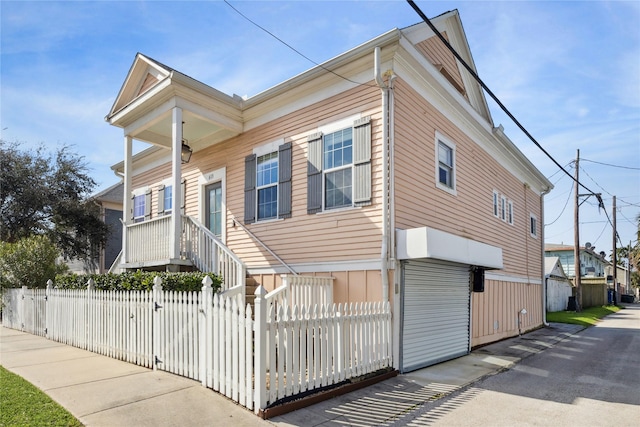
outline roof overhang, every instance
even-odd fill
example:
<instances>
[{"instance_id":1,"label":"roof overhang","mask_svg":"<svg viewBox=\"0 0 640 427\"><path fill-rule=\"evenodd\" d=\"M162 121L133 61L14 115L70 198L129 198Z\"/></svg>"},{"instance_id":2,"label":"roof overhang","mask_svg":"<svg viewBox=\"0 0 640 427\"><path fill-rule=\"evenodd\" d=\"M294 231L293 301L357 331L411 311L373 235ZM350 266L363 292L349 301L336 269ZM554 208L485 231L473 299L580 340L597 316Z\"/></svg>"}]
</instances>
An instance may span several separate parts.
<instances>
[{"instance_id":1,"label":"roof overhang","mask_svg":"<svg viewBox=\"0 0 640 427\"><path fill-rule=\"evenodd\" d=\"M420 227L406 230L397 230L397 258L401 260L427 258L436 259L470 265L487 269L503 269L502 249L494 246L428 227Z\"/></svg>"},{"instance_id":2,"label":"roof overhang","mask_svg":"<svg viewBox=\"0 0 640 427\"><path fill-rule=\"evenodd\" d=\"M242 101L239 97L227 95L188 76L154 61L142 55L138 54L113 107L105 119L109 124L122 128L126 136L158 146L167 148L171 147L173 124L172 111L176 108L182 108L183 136L195 151L240 134L243 130L241 107ZM145 86L149 80L152 84Z\"/></svg>"}]
</instances>

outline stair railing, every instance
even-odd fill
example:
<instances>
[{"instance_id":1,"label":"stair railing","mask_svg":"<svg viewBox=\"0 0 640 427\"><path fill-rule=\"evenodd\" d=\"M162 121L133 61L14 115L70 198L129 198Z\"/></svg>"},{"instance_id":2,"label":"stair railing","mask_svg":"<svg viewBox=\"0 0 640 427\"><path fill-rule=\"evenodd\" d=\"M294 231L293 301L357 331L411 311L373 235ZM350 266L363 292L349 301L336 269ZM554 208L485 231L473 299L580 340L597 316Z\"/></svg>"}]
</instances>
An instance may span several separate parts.
<instances>
[{"instance_id":1,"label":"stair railing","mask_svg":"<svg viewBox=\"0 0 640 427\"><path fill-rule=\"evenodd\" d=\"M183 225L181 247L181 255L190 260L197 269L204 272L212 272L221 276L223 280L222 291L227 291L233 288L242 293L244 299L247 268L238 256L234 253L207 228L194 218L183 215Z\"/></svg>"}]
</instances>

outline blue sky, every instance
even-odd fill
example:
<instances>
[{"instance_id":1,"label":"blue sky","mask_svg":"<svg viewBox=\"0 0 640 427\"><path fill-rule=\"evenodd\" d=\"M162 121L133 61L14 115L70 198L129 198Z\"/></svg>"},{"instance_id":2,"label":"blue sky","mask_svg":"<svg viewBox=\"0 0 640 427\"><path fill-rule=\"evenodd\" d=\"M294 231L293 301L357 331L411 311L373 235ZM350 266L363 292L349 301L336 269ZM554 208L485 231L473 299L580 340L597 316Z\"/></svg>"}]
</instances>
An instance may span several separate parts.
<instances>
[{"instance_id":1,"label":"blue sky","mask_svg":"<svg viewBox=\"0 0 640 427\"><path fill-rule=\"evenodd\" d=\"M138 51L226 93L252 96L315 65L239 16L231 7L220 1L0 1L1 46L0 123L3 139L33 146L43 143L51 147L69 144L88 162L101 189L118 182L109 167L122 160L123 132L103 121ZM608 214L612 216L612 196L617 195L617 230L624 245L636 238L634 220L640 210L640 2L634 1L416 1L429 18L458 8L480 77L552 156L572 173L577 148L581 151L580 180L593 192L601 192ZM421 21L406 1L232 1L237 9L319 64L384 32ZM545 198L546 242L573 244L572 182L489 100L495 124L503 124L509 137L557 187ZM612 228L592 197L581 205L581 244L588 242L609 253L612 246Z\"/></svg>"}]
</instances>

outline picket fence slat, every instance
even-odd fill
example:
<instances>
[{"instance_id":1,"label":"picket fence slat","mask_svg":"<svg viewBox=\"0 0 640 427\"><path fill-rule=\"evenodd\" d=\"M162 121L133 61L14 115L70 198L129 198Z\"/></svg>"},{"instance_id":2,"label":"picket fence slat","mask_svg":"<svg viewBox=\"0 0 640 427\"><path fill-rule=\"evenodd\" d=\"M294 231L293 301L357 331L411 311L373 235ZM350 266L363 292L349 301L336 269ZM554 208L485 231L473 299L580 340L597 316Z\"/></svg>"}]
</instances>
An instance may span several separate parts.
<instances>
[{"instance_id":1,"label":"picket fence slat","mask_svg":"<svg viewBox=\"0 0 640 427\"><path fill-rule=\"evenodd\" d=\"M210 281L204 280L202 290L197 292L163 291L161 279L156 278L152 291L108 291L96 289L90 281L87 289L54 289L50 283L46 289L6 289L3 294L3 326L47 337L50 339L149 368L163 370L193 379L256 412L282 399L392 366L391 315L389 302L345 304L270 304L265 301L266 291L256 292L255 313L251 305L244 306L236 298L213 294ZM299 295L314 299L317 287L307 285L304 278L301 282Z\"/></svg>"}]
</instances>

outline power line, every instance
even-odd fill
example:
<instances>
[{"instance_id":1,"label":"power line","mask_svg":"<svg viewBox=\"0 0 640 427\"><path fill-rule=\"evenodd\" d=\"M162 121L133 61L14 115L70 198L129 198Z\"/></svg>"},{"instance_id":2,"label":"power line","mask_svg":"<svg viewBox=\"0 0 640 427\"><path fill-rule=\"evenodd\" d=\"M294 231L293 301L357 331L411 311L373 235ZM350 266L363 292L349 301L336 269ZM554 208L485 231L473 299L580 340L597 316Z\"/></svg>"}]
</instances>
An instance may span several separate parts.
<instances>
[{"instance_id":1,"label":"power line","mask_svg":"<svg viewBox=\"0 0 640 427\"><path fill-rule=\"evenodd\" d=\"M600 162L582 158L580 160L598 164L611 167L624 169L635 170L640 170L640 168L636 167L632 167L626 166L616 165Z\"/></svg>"},{"instance_id":2,"label":"power line","mask_svg":"<svg viewBox=\"0 0 640 427\"><path fill-rule=\"evenodd\" d=\"M553 224L560 219L560 218L563 214L565 210L568 205L570 198L571 200L572 191L568 191L568 196L564 206L562 209L562 210L555 220L554 219L551 223L545 224L543 225L545 226L549 226ZM571 186L573 190L575 184Z\"/></svg>"},{"instance_id":3,"label":"power line","mask_svg":"<svg viewBox=\"0 0 640 427\"><path fill-rule=\"evenodd\" d=\"M580 186L593 195L598 195L580 182L559 164L557 160L551 156L529 132L515 117L488 87L477 74L457 52L437 29L431 22L429 18L423 13L413 0L407 0L408 3L431 29L434 33L451 52L456 58L489 95L499 106L503 111L534 144L560 169Z\"/></svg>"},{"instance_id":4,"label":"power line","mask_svg":"<svg viewBox=\"0 0 640 427\"><path fill-rule=\"evenodd\" d=\"M352 80L337 73L316 62L277 36L273 33L257 23L248 17L237 9L226 0L224 0L225 5L226 4L238 14L246 20L272 37L299 55L308 61L315 65L320 67L326 71L332 73L338 77L355 84L368 87L377 87L377 86Z\"/></svg>"}]
</instances>

